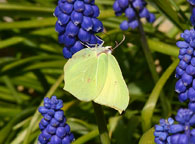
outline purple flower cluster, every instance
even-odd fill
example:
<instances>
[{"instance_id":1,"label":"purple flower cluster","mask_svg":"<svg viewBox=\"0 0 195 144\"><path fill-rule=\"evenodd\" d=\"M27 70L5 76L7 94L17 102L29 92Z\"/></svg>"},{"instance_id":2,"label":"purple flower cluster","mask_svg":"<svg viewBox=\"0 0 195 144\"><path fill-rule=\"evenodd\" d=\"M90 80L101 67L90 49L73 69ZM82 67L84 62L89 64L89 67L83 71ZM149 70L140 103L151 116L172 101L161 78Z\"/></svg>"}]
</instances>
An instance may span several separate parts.
<instances>
[{"instance_id":1,"label":"purple flower cluster","mask_svg":"<svg viewBox=\"0 0 195 144\"><path fill-rule=\"evenodd\" d=\"M96 18L99 16L99 8L94 4L95 0L58 0L58 5L55 10L54 14L58 19L55 26L56 31L59 33L59 38L58 36L59 43L66 45L63 49L63 54L65 58L71 58L73 54L79 51L84 48L84 45L92 45L101 44L102 42L99 38L95 36L95 34L103 31L103 25L101 21Z\"/></svg>"},{"instance_id":2,"label":"purple flower cluster","mask_svg":"<svg viewBox=\"0 0 195 144\"><path fill-rule=\"evenodd\" d=\"M192 14L190 18L191 23L194 27L195 25L195 8L192 9Z\"/></svg>"},{"instance_id":3,"label":"purple flower cluster","mask_svg":"<svg viewBox=\"0 0 195 144\"><path fill-rule=\"evenodd\" d=\"M164 122L161 122L166 120L161 120L160 125L156 125L154 134L155 136L155 142L158 144L195 144L195 29L190 29L192 30L186 30L181 34L181 38L185 39L183 40L185 41L179 41L175 44L180 48L178 59L179 57L180 61L176 69L176 75L175 75L178 80L175 86L175 90L178 94L179 101L182 102L189 100L188 109L179 109L175 119L178 123L176 124ZM190 19L193 26L195 26L195 7L192 11L192 15ZM195 0L187 0L189 1L191 5L195 5ZM165 126L167 128L164 128L164 124Z\"/></svg>"},{"instance_id":4,"label":"purple flower cluster","mask_svg":"<svg viewBox=\"0 0 195 144\"><path fill-rule=\"evenodd\" d=\"M192 14L190 18L191 23L194 27L195 25L195 8L192 9ZM190 4L193 8L195 5L195 0L187 0Z\"/></svg>"},{"instance_id":5,"label":"purple flower cluster","mask_svg":"<svg viewBox=\"0 0 195 144\"><path fill-rule=\"evenodd\" d=\"M195 113L192 111L188 109L179 109L175 118L178 123L176 124L174 124L174 120L171 118L170 118L167 120L161 119L160 121L160 125L156 125L155 128L154 137L155 135L155 142L158 144L194 144L195 142L195 129L193 128L195 125Z\"/></svg>"},{"instance_id":6,"label":"purple flower cluster","mask_svg":"<svg viewBox=\"0 0 195 144\"><path fill-rule=\"evenodd\" d=\"M146 7L147 3L143 0L115 0L114 5L113 3L113 8L115 12L116 16L120 16L123 13L125 13L125 15L128 19L128 22L127 20L123 21L120 25L121 30L128 30L128 28L132 28L133 29L137 28L139 24L137 19L136 12L138 12L140 18L146 18L148 22L153 23L155 20L155 16L152 12L151 14Z\"/></svg>"},{"instance_id":7,"label":"purple flower cluster","mask_svg":"<svg viewBox=\"0 0 195 144\"><path fill-rule=\"evenodd\" d=\"M180 48L178 59L179 57L180 61L176 69L176 77L178 80L175 85L175 89L178 94L178 95L180 102L185 102L183 101L189 100L188 109L179 109L175 118L175 119L177 123L175 125L172 119L167 121L163 120L160 121L160 125L156 125L154 134L155 136L155 142L158 144L194 144L195 142L195 50L194 52L195 46L195 29L190 29L192 30L185 30L181 35L181 37L185 40L183 41L179 41L175 44Z\"/></svg>"},{"instance_id":8,"label":"purple flower cluster","mask_svg":"<svg viewBox=\"0 0 195 144\"><path fill-rule=\"evenodd\" d=\"M41 131L41 134L40 134L38 139L40 144L69 144L74 140L74 136L70 131L70 127L67 123L66 125L66 116L65 118L64 113L61 109L63 106L63 101L56 98L56 96L52 96L50 100L48 97L44 98L44 106L40 106L39 108L39 112L41 113L43 117L39 124L39 127Z\"/></svg>"},{"instance_id":9,"label":"purple flower cluster","mask_svg":"<svg viewBox=\"0 0 195 144\"><path fill-rule=\"evenodd\" d=\"M160 125L155 125L155 130L154 134L155 138L155 143L160 144L166 144L164 143L169 144L170 144L170 140L169 131L170 127L174 122L175 121L171 118L167 119L169 120L161 119L160 121Z\"/></svg>"},{"instance_id":10,"label":"purple flower cluster","mask_svg":"<svg viewBox=\"0 0 195 144\"><path fill-rule=\"evenodd\" d=\"M187 0L191 5L195 5L195 0Z\"/></svg>"},{"instance_id":11,"label":"purple flower cluster","mask_svg":"<svg viewBox=\"0 0 195 144\"><path fill-rule=\"evenodd\" d=\"M178 57L180 60L179 64L176 69L176 78L180 79L176 82L175 88L176 91L179 95L179 100L182 102L186 101L188 99L190 100L189 105L189 109L192 109L190 110L195 111L195 78L194 80L195 74L195 50L194 52L195 44L195 30L193 29L189 30L185 30L184 33L181 34L181 37L185 40L183 41L178 41L176 45L180 48L179 55Z\"/></svg>"}]
</instances>

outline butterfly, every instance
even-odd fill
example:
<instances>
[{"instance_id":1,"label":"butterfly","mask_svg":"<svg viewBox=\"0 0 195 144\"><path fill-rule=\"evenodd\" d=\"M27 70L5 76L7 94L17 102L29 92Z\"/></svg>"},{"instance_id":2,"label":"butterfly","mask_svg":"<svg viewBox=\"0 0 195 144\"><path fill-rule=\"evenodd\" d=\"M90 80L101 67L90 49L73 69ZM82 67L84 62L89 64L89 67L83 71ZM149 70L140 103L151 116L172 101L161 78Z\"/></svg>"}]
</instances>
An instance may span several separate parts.
<instances>
[{"instance_id":1,"label":"butterfly","mask_svg":"<svg viewBox=\"0 0 195 144\"><path fill-rule=\"evenodd\" d=\"M122 75L118 62L112 54L112 50L111 46L102 47L102 45L98 46L91 48L85 48L74 54L72 58L68 60L64 67L64 78L65 84L64 89L70 93L78 99L82 101L93 101L96 103L107 106L113 108L117 110L121 113L126 109L129 103L129 91L127 86Z\"/></svg>"}]
</instances>

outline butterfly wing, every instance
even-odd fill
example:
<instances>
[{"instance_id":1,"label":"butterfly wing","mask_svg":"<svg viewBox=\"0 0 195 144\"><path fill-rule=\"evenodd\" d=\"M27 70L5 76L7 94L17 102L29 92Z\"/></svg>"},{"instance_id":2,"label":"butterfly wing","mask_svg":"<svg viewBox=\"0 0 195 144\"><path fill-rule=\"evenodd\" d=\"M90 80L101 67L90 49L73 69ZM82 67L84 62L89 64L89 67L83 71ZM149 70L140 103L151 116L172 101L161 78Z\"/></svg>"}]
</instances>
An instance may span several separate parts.
<instances>
[{"instance_id":1,"label":"butterfly wing","mask_svg":"<svg viewBox=\"0 0 195 144\"><path fill-rule=\"evenodd\" d=\"M124 80L119 66L118 63L115 58L111 54L107 54L108 62L108 70L106 80L103 88L101 92L94 100L97 103L105 105L113 108L119 111L119 113L120 113L126 109L129 103L129 92L126 84ZM106 62L106 59L105 60Z\"/></svg>"},{"instance_id":2,"label":"butterfly wing","mask_svg":"<svg viewBox=\"0 0 195 144\"><path fill-rule=\"evenodd\" d=\"M64 70L64 77L65 85L64 90L68 91L69 92L74 96L80 100L85 101L90 101L94 99L95 99L102 89L104 85L106 79L107 71L107 62L105 57L107 57L105 55L97 56L97 52L89 47L78 52L70 59L68 61L65 65Z\"/></svg>"}]
</instances>

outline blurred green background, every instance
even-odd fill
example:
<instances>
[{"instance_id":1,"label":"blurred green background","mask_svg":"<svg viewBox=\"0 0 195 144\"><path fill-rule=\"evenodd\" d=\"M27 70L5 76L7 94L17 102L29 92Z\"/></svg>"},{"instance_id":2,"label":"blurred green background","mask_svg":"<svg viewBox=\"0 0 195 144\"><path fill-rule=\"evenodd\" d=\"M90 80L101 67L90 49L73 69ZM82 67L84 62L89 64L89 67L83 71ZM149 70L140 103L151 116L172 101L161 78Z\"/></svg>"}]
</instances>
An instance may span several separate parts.
<instances>
[{"instance_id":1,"label":"blurred green background","mask_svg":"<svg viewBox=\"0 0 195 144\"><path fill-rule=\"evenodd\" d=\"M100 143L93 107L91 103L80 102L63 90L63 67L67 60L63 58L62 50L63 46L58 43L58 37L54 27L56 19L52 14L57 4L57 0L0 0L0 144L37 144L37 137L40 133L38 126L41 117L36 111L45 96L50 96L55 95L64 101L64 105L63 109L73 132L77 140L75 143L96 144ZM145 137L152 144L154 144L151 129L139 143L140 138L151 125L146 126L146 128L142 127L147 122L157 123L161 117L173 116L179 107L186 107L186 104L182 104L178 102L177 96L174 91L174 87L176 80L174 77L174 71L178 61L176 61L179 50L175 45L176 41L180 39L179 34L184 30L190 28L189 18L190 14L190 7L186 0L148 0L148 9L156 15L156 20L154 24L150 24L142 20L151 52L155 62L156 70L161 78L159 83L154 83L141 47L140 35L137 29L124 32L119 29L119 25L125 18L124 16L120 17L116 17L112 9L113 0L95 0L100 9L101 14L99 18L103 23L105 28L104 32L98 35L105 41L105 45L115 46L115 41L120 42L123 35L127 36L125 42L113 52L119 63L130 91L131 98L129 107L123 115L119 115L118 112L107 107L103 107L108 124L109 132L113 144L147 144ZM154 107L149 110L142 110L145 104L154 104ZM162 87L165 94L164 98L158 101L160 92ZM147 112L155 111L151 117L147 116ZM162 107L166 101L166 109Z\"/></svg>"}]
</instances>

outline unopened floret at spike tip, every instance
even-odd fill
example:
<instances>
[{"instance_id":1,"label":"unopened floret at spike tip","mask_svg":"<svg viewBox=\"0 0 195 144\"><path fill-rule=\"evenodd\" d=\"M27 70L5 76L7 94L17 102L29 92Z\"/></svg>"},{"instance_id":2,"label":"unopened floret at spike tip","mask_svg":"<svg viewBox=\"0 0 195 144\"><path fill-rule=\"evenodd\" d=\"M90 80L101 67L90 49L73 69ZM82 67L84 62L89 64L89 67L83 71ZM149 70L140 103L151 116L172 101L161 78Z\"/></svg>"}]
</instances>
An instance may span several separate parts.
<instances>
[{"instance_id":1,"label":"unopened floret at spike tip","mask_svg":"<svg viewBox=\"0 0 195 144\"><path fill-rule=\"evenodd\" d=\"M155 16L152 12L151 14L146 7L146 3L145 0L135 0L131 1L127 0L115 0L114 5L113 3L113 8L116 16L120 16L123 13L125 13L125 16L129 19L124 21L120 24L121 31L122 30L128 30L128 28L134 29L138 27L139 24L136 17L136 11L139 12L139 17L142 18L146 18L146 19L149 23L153 23L155 20Z\"/></svg>"},{"instance_id":2,"label":"unopened floret at spike tip","mask_svg":"<svg viewBox=\"0 0 195 144\"><path fill-rule=\"evenodd\" d=\"M174 124L174 120L172 118L168 118L168 120L162 119L160 121L160 125L155 125L155 132L154 130L155 142L157 144L178 144L182 142L182 144L191 144L195 143L195 129L192 128L195 126L195 114L192 110L188 109L179 109L176 116L175 117L177 124Z\"/></svg>"},{"instance_id":3,"label":"unopened floret at spike tip","mask_svg":"<svg viewBox=\"0 0 195 144\"><path fill-rule=\"evenodd\" d=\"M63 51L62 51L65 58L71 58L73 54L79 51L84 48L84 45L92 46L101 44L103 42L98 40L100 39L96 37L95 34L103 31L103 25L101 21L97 19L100 13L99 9L95 4L95 0L82 0L84 1L78 0L60 0L58 1L58 5L56 8L54 12L54 16L55 16L59 19L56 23L55 29L59 34L58 39L60 44L64 44L64 46ZM126 0L123 1L126 2Z\"/></svg>"},{"instance_id":4,"label":"unopened floret at spike tip","mask_svg":"<svg viewBox=\"0 0 195 144\"><path fill-rule=\"evenodd\" d=\"M52 96L51 99L47 97L45 98L44 99L44 106L40 106L39 108L39 112L41 113L43 117L39 124L39 127L41 131L41 133L38 138L39 143L42 144L58 144L56 143L65 144L69 144L74 140L74 136L70 131L70 127L66 122L66 116L65 118L64 113L61 109L63 106L63 101L59 99L56 98L56 96Z\"/></svg>"}]
</instances>

